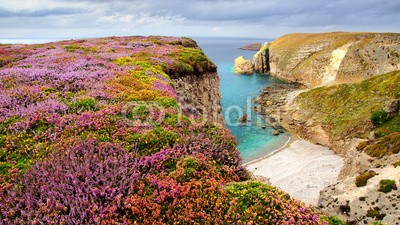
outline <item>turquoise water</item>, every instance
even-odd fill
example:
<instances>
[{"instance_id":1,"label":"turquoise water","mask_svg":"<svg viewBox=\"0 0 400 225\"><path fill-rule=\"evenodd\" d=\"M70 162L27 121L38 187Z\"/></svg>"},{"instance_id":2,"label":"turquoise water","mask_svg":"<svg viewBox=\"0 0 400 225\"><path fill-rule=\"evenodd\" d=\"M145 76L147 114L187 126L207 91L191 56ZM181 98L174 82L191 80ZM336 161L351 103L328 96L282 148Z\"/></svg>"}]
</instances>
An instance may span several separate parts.
<instances>
[{"instance_id":1,"label":"turquoise water","mask_svg":"<svg viewBox=\"0 0 400 225\"><path fill-rule=\"evenodd\" d=\"M271 135L272 128L263 129L261 126L266 125L263 119L253 111L254 104L254 98L258 96L264 86L283 82L268 75L252 74L254 75L238 75L233 72L233 60L242 54L246 59L251 59L255 52L238 49L245 44L256 42L264 42L269 40L222 38L194 38L205 53L218 67L218 71L221 82L222 104L224 117L227 127L237 139L239 144L238 148L240 152L244 163L258 159L272 152L285 144L291 135L287 133L276 136ZM246 124L240 124L237 119L244 114L247 114L251 121Z\"/></svg>"}]
</instances>

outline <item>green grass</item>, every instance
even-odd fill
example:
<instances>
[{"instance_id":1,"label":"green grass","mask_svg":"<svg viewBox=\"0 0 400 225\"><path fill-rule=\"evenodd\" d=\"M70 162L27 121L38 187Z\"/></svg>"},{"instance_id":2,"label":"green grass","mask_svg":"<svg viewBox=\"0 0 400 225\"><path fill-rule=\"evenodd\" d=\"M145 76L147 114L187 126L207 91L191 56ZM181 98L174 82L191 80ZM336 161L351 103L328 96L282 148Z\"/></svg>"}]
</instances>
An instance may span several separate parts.
<instances>
[{"instance_id":1,"label":"green grass","mask_svg":"<svg viewBox=\"0 0 400 225\"><path fill-rule=\"evenodd\" d=\"M400 98L400 70L379 76L374 77L355 84L344 84L327 87L316 88L301 94L295 99L301 108L312 112L317 120L316 122L324 127L329 132L332 138L357 137L366 138L370 132L374 127L371 121L371 117L372 113L383 108L387 101ZM395 130L400 129L398 124L395 124L397 120L392 122L388 121L380 126L379 129L384 129Z\"/></svg>"}]
</instances>

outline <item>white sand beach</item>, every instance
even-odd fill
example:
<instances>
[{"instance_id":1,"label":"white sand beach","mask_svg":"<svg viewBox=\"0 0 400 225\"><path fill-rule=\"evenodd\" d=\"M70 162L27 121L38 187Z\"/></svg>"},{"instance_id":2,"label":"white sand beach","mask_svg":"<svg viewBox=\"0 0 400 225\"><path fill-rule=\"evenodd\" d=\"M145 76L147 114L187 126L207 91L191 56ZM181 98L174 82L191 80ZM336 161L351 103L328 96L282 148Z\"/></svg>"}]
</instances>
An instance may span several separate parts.
<instances>
[{"instance_id":1,"label":"white sand beach","mask_svg":"<svg viewBox=\"0 0 400 225\"><path fill-rule=\"evenodd\" d=\"M286 147L267 157L258 161L252 162L246 165L247 169L257 176L262 176L268 178L273 185L288 193L295 198L303 201L308 204L317 205L318 203L319 193L324 187L337 182L338 175L343 165L343 159L339 156L335 155L330 149L322 146L311 143L301 139L295 138L288 143Z\"/></svg>"}]
</instances>

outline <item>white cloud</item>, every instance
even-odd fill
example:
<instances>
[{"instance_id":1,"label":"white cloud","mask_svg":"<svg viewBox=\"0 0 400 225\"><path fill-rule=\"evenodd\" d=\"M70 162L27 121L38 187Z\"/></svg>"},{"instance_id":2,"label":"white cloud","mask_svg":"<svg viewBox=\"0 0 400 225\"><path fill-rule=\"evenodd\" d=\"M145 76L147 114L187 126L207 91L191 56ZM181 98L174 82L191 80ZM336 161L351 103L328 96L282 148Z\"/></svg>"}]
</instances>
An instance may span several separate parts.
<instances>
[{"instance_id":1,"label":"white cloud","mask_svg":"<svg viewBox=\"0 0 400 225\"><path fill-rule=\"evenodd\" d=\"M249 0L117 0L0 0L0 36L17 36L25 33L43 35L43 29L48 36L54 36L66 33L71 34L84 30L83 34L89 36L120 35L124 35L128 32L136 32L131 34L157 34L195 36L207 35L273 37L292 32L311 32L339 30L372 31L385 31L400 32L400 13L400 2L387 0L333 0L329 1L317 0L267 0L263 1Z\"/></svg>"}]
</instances>

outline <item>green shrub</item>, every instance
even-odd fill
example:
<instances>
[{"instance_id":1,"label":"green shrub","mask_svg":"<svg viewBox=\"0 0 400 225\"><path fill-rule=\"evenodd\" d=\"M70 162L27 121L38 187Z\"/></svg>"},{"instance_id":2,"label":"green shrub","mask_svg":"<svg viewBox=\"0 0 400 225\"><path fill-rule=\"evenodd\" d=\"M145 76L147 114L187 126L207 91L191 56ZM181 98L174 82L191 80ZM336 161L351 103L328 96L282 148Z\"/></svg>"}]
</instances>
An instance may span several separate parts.
<instances>
[{"instance_id":1,"label":"green shrub","mask_svg":"<svg viewBox=\"0 0 400 225\"><path fill-rule=\"evenodd\" d=\"M333 216L323 216L322 215L321 220L328 223L328 225L346 225L346 223L337 217Z\"/></svg>"},{"instance_id":2,"label":"green shrub","mask_svg":"<svg viewBox=\"0 0 400 225\"><path fill-rule=\"evenodd\" d=\"M12 168L13 166L11 164L4 162L0 162L0 174L6 174L8 170Z\"/></svg>"},{"instance_id":3,"label":"green shrub","mask_svg":"<svg viewBox=\"0 0 400 225\"><path fill-rule=\"evenodd\" d=\"M200 166L200 163L198 159L189 156L189 157L184 158L182 162L178 162L177 167L181 167L184 169L183 172L183 181L188 181L192 178L195 177L196 173L198 170Z\"/></svg>"},{"instance_id":4,"label":"green shrub","mask_svg":"<svg viewBox=\"0 0 400 225\"><path fill-rule=\"evenodd\" d=\"M131 142L135 143L139 154L142 155L151 155L157 152L162 148L167 146L171 146L172 147L176 142L180 140L178 135L175 132L171 131L164 130L163 128L156 128L154 129L149 131L141 135L137 134L132 135L131 138Z\"/></svg>"},{"instance_id":5,"label":"green shrub","mask_svg":"<svg viewBox=\"0 0 400 225\"><path fill-rule=\"evenodd\" d=\"M386 111L382 110L378 110L374 112L373 112L371 116L371 120L374 125L376 126L381 124L387 121L388 119L388 115Z\"/></svg>"},{"instance_id":6,"label":"green shrub","mask_svg":"<svg viewBox=\"0 0 400 225\"><path fill-rule=\"evenodd\" d=\"M387 225L385 224L380 221L373 221L375 222L371 223L371 225Z\"/></svg>"},{"instance_id":7,"label":"green shrub","mask_svg":"<svg viewBox=\"0 0 400 225\"><path fill-rule=\"evenodd\" d=\"M356 179L355 183L357 187L367 186L366 185L368 180L373 177L377 175L377 173L373 171L369 171L364 173L363 173L357 176Z\"/></svg>"},{"instance_id":8,"label":"green shrub","mask_svg":"<svg viewBox=\"0 0 400 225\"><path fill-rule=\"evenodd\" d=\"M386 179L385 180L381 180L380 182L380 186L379 191L386 193L388 193L392 191L393 190L397 190L397 188L396 184L394 180Z\"/></svg>"},{"instance_id":9,"label":"green shrub","mask_svg":"<svg viewBox=\"0 0 400 225\"><path fill-rule=\"evenodd\" d=\"M365 216L369 217L374 218L379 215L379 208L373 208L375 209L370 208L367 212L367 215Z\"/></svg>"},{"instance_id":10,"label":"green shrub","mask_svg":"<svg viewBox=\"0 0 400 225\"><path fill-rule=\"evenodd\" d=\"M94 47L86 47L80 46L76 44L71 44L73 45L63 46L63 48L68 52L76 52L76 50L81 50L85 52L95 52L98 50Z\"/></svg>"},{"instance_id":11,"label":"green shrub","mask_svg":"<svg viewBox=\"0 0 400 225\"><path fill-rule=\"evenodd\" d=\"M90 110L95 111L96 109L96 103L95 99L91 98L83 98L85 99L81 99L73 103L69 106L69 110L73 113L80 112L82 112Z\"/></svg>"},{"instance_id":12,"label":"green shrub","mask_svg":"<svg viewBox=\"0 0 400 225\"><path fill-rule=\"evenodd\" d=\"M135 114L133 115L138 117L142 120L143 120L150 116L150 110L149 106L143 104L143 105L138 106L133 113Z\"/></svg>"},{"instance_id":13,"label":"green shrub","mask_svg":"<svg viewBox=\"0 0 400 225\"><path fill-rule=\"evenodd\" d=\"M188 126L191 122L189 118L181 114L174 114L166 113L165 117L162 123L165 125L168 125L173 127L182 126Z\"/></svg>"},{"instance_id":14,"label":"green shrub","mask_svg":"<svg viewBox=\"0 0 400 225\"><path fill-rule=\"evenodd\" d=\"M172 107L177 107L179 106L177 101L174 99L166 97L161 97L156 99L156 102L163 107L167 108Z\"/></svg>"}]
</instances>

